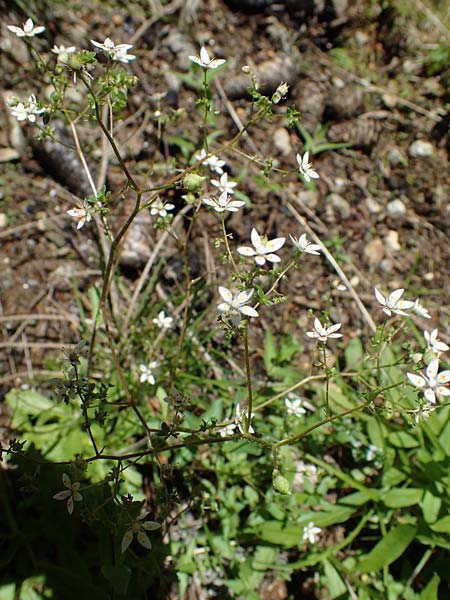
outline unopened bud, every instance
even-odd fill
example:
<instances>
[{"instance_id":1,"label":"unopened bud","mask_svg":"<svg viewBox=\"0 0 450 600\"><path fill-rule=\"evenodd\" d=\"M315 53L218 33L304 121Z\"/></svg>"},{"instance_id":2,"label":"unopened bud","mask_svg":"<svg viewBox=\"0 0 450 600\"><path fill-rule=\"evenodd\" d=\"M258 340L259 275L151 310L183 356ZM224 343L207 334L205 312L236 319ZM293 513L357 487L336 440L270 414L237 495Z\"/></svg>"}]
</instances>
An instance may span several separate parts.
<instances>
[{"instance_id":1,"label":"unopened bud","mask_svg":"<svg viewBox=\"0 0 450 600\"><path fill-rule=\"evenodd\" d=\"M291 495L291 487L289 481L282 475L278 469L274 469L272 475L272 481L273 489L277 492L283 495Z\"/></svg>"},{"instance_id":2,"label":"unopened bud","mask_svg":"<svg viewBox=\"0 0 450 600\"><path fill-rule=\"evenodd\" d=\"M203 186L203 182L204 182L206 178L199 175L195 173L189 173L184 177L183 182L183 188L189 192L196 192L201 190Z\"/></svg>"},{"instance_id":3,"label":"unopened bud","mask_svg":"<svg viewBox=\"0 0 450 600\"><path fill-rule=\"evenodd\" d=\"M249 66L248 65L244 65L241 70L246 74L250 74L251 72L251 70Z\"/></svg>"},{"instance_id":4,"label":"unopened bud","mask_svg":"<svg viewBox=\"0 0 450 600\"><path fill-rule=\"evenodd\" d=\"M272 97L272 102L275 104L279 102L287 93L289 88L288 84L285 82L281 82L274 93Z\"/></svg>"}]
</instances>

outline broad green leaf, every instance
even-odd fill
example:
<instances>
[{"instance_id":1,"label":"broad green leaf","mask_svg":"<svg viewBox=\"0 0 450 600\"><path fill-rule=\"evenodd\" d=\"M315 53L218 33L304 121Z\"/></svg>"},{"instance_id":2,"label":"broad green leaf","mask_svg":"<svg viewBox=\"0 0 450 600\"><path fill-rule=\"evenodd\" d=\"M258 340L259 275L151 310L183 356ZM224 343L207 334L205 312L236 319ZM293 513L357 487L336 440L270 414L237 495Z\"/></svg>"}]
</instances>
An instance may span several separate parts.
<instances>
[{"instance_id":1,"label":"broad green leaf","mask_svg":"<svg viewBox=\"0 0 450 600\"><path fill-rule=\"evenodd\" d=\"M383 501L385 505L391 508L397 508L409 506L419 503L422 498L423 494L423 490L415 488L394 488L382 496Z\"/></svg>"},{"instance_id":2,"label":"broad green leaf","mask_svg":"<svg viewBox=\"0 0 450 600\"><path fill-rule=\"evenodd\" d=\"M424 494L423 498L420 504L423 512L424 518L427 523L434 523L438 517L442 502L441 498L435 496L429 492L427 489Z\"/></svg>"},{"instance_id":3,"label":"broad green leaf","mask_svg":"<svg viewBox=\"0 0 450 600\"><path fill-rule=\"evenodd\" d=\"M354 337L347 345L345 349L345 363L347 369L354 369L363 358L363 347L361 341L358 337Z\"/></svg>"},{"instance_id":4,"label":"broad green leaf","mask_svg":"<svg viewBox=\"0 0 450 600\"><path fill-rule=\"evenodd\" d=\"M385 537L364 557L361 560L358 570L364 573L375 572L388 566L400 557L414 539L416 534L417 528L410 525L399 525L389 531Z\"/></svg>"},{"instance_id":5,"label":"broad green leaf","mask_svg":"<svg viewBox=\"0 0 450 600\"><path fill-rule=\"evenodd\" d=\"M302 528L297 524L289 524L285 525L279 521L267 521L258 525L257 525L246 532L255 534L264 541L289 548L297 545L301 542Z\"/></svg>"},{"instance_id":6,"label":"broad green leaf","mask_svg":"<svg viewBox=\"0 0 450 600\"><path fill-rule=\"evenodd\" d=\"M388 439L391 444L396 447L401 448L413 448L419 446L418 438L405 431L396 431L398 432L393 432L389 434Z\"/></svg>"},{"instance_id":7,"label":"broad green leaf","mask_svg":"<svg viewBox=\"0 0 450 600\"><path fill-rule=\"evenodd\" d=\"M383 473L382 482L383 486L388 487L392 487L400 483L406 479L407 475L403 472L394 467L391 467Z\"/></svg>"},{"instance_id":8,"label":"broad green leaf","mask_svg":"<svg viewBox=\"0 0 450 600\"><path fill-rule=\"evenodd\" d=\"M329 597L333 600L337 598L346 592L347 588L341 578L338 572L329 560L324 560L323 565L329 591Z\"/></svg>"},{"instance_id":9,"label":"broad green leaf","mask_svg":"<svg viewBox=\"0 0 450 600\"><path fill-rule=\"evenodd\" d=\"M113 588L116 594L121 595L126 595L130 579L132 572L130 568L125 565L119 565L115 566L111 565L104 565L101 569L103 575L109 582Z\"/></svg>"},{"instance_id":10,"label":"broad green leaf","mask_svg":"<svg viewBox=\"0 0 450 600\"><path fill-rule=\"evenodd\" d=\"M418 600L439 600L438 594L438 590L440 579L438 575L435 572L432 578L421 592Z\"/></svg>"},{"instance_id":11,"label":"broad green leaf","mask_svg":"<svg viewBox=\"0 0 450 600\"><path fill-rule=\"evenodd\" d=\"M254 556L252 564L252 568L256 570L265 571L272 569L278 555L278 550L272 547L266 546L257 546Z\"/></svg>"},{"instance_id":12,"label":"broad green leaf","mask_svg":"<svg viewBox=\"0 0 450 600\"><path fill-rule=\"evenodd\" d=\"M450 533L450 515L448 515L438 520L430 526L431 529L436 532L441 533Z\"/></svg>"}]
</instances>

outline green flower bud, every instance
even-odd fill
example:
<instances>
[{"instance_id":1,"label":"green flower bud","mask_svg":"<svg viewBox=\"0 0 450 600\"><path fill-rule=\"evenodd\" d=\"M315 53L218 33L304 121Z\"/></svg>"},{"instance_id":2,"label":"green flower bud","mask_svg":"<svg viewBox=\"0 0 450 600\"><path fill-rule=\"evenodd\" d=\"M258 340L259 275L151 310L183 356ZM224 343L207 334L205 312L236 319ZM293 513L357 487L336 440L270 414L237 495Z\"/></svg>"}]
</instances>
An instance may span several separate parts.
<instances>
[{"instance_id":1,"label":"green flower bud","mask_svg":"<svg viewBox=\"0 0 450 600\"><path fill-rule=\"evenodd\" d=\"M77 54L72 54L69 59L68 63L70 67L74 70L80 70L83 66L83 61L81 57Z\"/></svg>"},{"instance_id":2,"label":"green flower bud","mask_svg":"<svg viewBox=\"0 0 450 600\"><path fill-rule=\"evenodd\" d=\"M424 354L423 356L423 360L426 365L429 365L434 359L438 358L438 355L430 349L427 349Z\"/></svg>"},{"instance_id":3,"label":"green flower bud","mask_svg":"<svg viewBox=\"0 0 450 600\"><path fill-rule=\"evenodd\" d=\"M274 469L272 475L272 484L275 491L283 495L291 495L291 487L289 481L282 475L278 469Z\"/></svg>"},{"instance_id":4,"label":"green flower bud","mask_svg":"<svg viewBox=\"0 0 450 600\"><path fill-rule=\"evenodd\" d=\"M183 182L183 187L189 192L196 192L202 190L203 182L207 179L195 173L189 173L184 177Z\"/></svg>"}]
</instances>

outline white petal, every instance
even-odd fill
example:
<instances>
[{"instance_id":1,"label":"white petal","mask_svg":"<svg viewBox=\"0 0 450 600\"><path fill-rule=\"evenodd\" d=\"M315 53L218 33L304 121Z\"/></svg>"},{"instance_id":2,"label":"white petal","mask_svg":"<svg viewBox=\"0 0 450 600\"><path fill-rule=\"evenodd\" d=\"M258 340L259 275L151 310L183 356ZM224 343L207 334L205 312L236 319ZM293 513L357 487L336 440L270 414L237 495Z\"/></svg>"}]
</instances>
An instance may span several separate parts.
<instances>
[{"instance_id":1,"label":"white petal","mask_svg":"<svg viewBox=\"0 0 450 600\"><path fill-rule=\"evenodd\" d=\"M404 288L400 288L396 290L395 290L389 295L388 300L388 304L391 306L395 304L399 301L402 296L404 292Z\"/></svg>"},{"instance_id":2,"label":"white petal","mask_svg":"<svg viewBox=\"0 0 450 600\"><path fill-rule=\"evenodd\" d=\"M258 266L263 266L265 264L266 260L267 259L263 256L256 256L255 259L256 264L260 265Z\"/></svg>"},{"instance_id":3,"label":"white petal","mask_svg":"<svg viewBox=\"0 0 450 600\"><path fill-rule=\"evenodd\" d=\"M378 302L383 306L387 305L386 304L386 300L382 293L379 291L377 287L375 287L374 290L375 296Z\"/></svg>"},{"instance_id":4,"label":"white petal","mask_svg":"<svg viewBox=\"0 0 450 600\"><path fill-rule=\"evenodd\" d=\"M411 301L401 300L397 302L397 307L401 309L406 310L413 308L414 304L415 303Z\"/></svg>"},{"instance_id":5,"label":"white petal","mask_svg":"<svg viewBox=\"0 0 450 600\"><path fill-rule=\"evenodd\" d=\"M276 238L271 240L267 243L266 248L273 252L275 252L282 247L285 243L285 238L283 237L281 238Z\"/></svg>"},{"instance_id":6,"label":"white petal","mask_svg":"<svg viewBox=\"0 0 450 600\"><path fill-rule=\"evenodd\" d=\"M229 304L225 303L222 303L217 306L218 313L225 313L229 311L230 309L230 308Z\"/></svg>"},{"instance_id":7,"label":"white petal","mask_svg":"<svg viewBox=\"0 0 450 600\"><path fill-rule=\"evenodd\" d=\"M329 335L340 329L342 325L343 324L339 323L333 325L328 328L327 329L327 334Z\"/></svg>"},{"instance_id":8,"label":"white petal","mask_svg":"<svg viewBox=\"0 0 450 600\"><path fill-rule=\"evenodd\" d=\"M67 498L72 494L71 490L65 490L60 492L59 492L53 496L54 499L59 500L63 500Z\"/></svg>"},{"instance_id":9,"label":"white petal","mask_svg":"<svg viewBox=\"0 0 450 600\"><path fill-rule=\"evenodd\" d=\"M437 381L440 383L445 383L450 382L450 370L446 370L441 372L437 375Z\"/></svg>"},{"instance_id":10,"label":"white petal","mask_svg":"<svg viewBox=\"0 0 450 600\"><path fill-rule=\"evenodd\" d=\"M262 243L260 235L258 233L255 228L252 228L251 235L251 241L254 247L255 246L256 247L261 245Z\"/></svg>"},{"instance_id":11,"label":"white petal","mask_svg":"<svg viewBox=\"0 0 450 600\"><path fill-rule=\"evenodd\" d=\"M71 488L71 480L69 476L65 473L63 473L62 478L63 483L65 487L70 488Z\"/></svg>"},{"instance_id":12,"label":"white petal","mask_svg":"<svg viewBox=\"0 0 450 600\"><path fill-rule=\"evenodd\" d=\"M241 291L237 296L237 301L238 299L239 304L246 304L253 294L254 293L254 289L250 289L250 290Z\"/></svg>"},{"instance_id":13,"label":"white petal","mask_svg":"<svg viewBox=\"0 0 450 600\"><path fill-rule=\"evenodd\" d=\"M323 327L319 319L317 318L315 318L314 321L314 328L317 330L315 331L320 331L324 328Z\"/></svg>"},{"instance_id":14,"label":"white petal","mask_svg":"<svg viewBox=\"0 0 450 600\"><path fill-rule=\"evenodd\" d=\"M219 286L218 290L220 295L224 301L228 304L230 304L231 303L233 299L233 295L230 290L222 286Z\"/></svg>"},{"instance_id":15,"label":"white petal","mask_svg":"<svg viewBox=\"0 0 450 600\"><path fill-rule=\"evenodd\" d=\"M152 546L150 541L148 537L144 531L139 531L137 534L137 539L140 545L147 549L152 549Z\"/></svg>"},{"instance_id":16,"label":"white petal","mask_svg":"<svg viewBox=\"0 0 450 600\"><path fill-rule=\"evenodd\" d=\"M426 370L426 373L429 378L431 378L435 379L437 375L439 368L439 358L438 360L437 358L430 362Z\"/></svg>"},{"instance_id":17,"label":"white petal","mask_svg":"<svg viewBox=\"0 0 450 600\"><path fill-rule=\"evenodd\" d=\"M281 258L276 255L272 253L265 256L265 259L273 263L276 263L281 262Z\"/></svg>"},{"instance_id":18,"label":"white petal","mask_svg":"<svg viewBox=\"0 0 450 600\"><path fill-rule=\"evenodd\" d=\"M249 306L243 306L239 309L242 314L243 314L250 317L258 317L259 315L257 311L253 308Z\"/></svg>"},{"instance_id":19,"label":"white petal","mask_svg":"<svg viewBox=\"0 0 450 600\"><path fill-rule=\"evenodd\" d=\"M206 49L202 46L200 50L200 58L203 64L204 63L206 65L210 63L210 58Z\"/></svg>"},{"instance_id":20,"label":"white petal","mask_svg":"<svg viewBox=\"0 0 450 600\"><path fill-rule=\"evenodd\" d=\"M67 503L67 509L69 514L72 515L74 508L74 501L72 495L68 498Z\"/></svg>"},{"instance_id":21,"label":"white petal","mask_svg":"<svg viewBox=\"0 0 450 600\"><path fill-rule=\"evenodd\" d=\"M130 545L133 538L133 533L132 529L128 529L125 533L122 539L121 544L121 551L122 553L126 551L129 546Z\"/></svg>"},{"instance_id":22,"label":"white petal","mask_svg":"<svg viewBox=\"0 0 450 600\"><path fill-rule=\"evenodd\" d=\"M407 373L407 376L411 383L416 387L421 388L425 387L426 383L426 380L421 376L415 374L409 373Z\"/></svg>"},{"instance_id":23,"label":"white petal","mask_svg":"<svg viewBox=\"0 0 450 600\"><path fill-rule=\"evenodd\" d=\"M436 393L437 395L450 396L450 388L443 386L438 386L436 389Z\"/></svg>"},{"instance_id":24,"label":"white petal","mask_svg":"<svg viewBox=\"0 0 450 600\"><path fill-rule=\"evenodd\" d=\"M244 256L248 256L250 257L255 256L256 253L254 249L250 247L241 247L237 249L237 251L238 253Z\"/></svg>"},{"instance_id":25,"label":"white petal","mask_svg":"<svg viewBox=\"0 0 450 600\"><path fill-rule=\"evenodd\" d=\"M431 388L427 388L424 392L424 395L425 397L430 403L435 404L436 402L436 397L435 393Z\"/></svg>"}]
</instances>

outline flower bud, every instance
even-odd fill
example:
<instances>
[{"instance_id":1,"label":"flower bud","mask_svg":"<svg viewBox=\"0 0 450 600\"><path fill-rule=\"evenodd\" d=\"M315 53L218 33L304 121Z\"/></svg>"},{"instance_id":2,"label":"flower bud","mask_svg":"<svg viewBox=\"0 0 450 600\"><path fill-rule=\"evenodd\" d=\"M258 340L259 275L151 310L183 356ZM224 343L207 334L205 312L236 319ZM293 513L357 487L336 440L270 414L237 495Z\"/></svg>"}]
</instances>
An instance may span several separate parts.
<instances>
[{"instance_id":1,"label":"flower bud","mask_svg":"<svg viewBox=\"0 0 450 600\"><path fill-rule=\"evenodd\" d=\"M201 190L204 182L206 178L199 175L195 173L189 173L184 177L183 182L183 188L189 192L196 192Z\"/></svg>"},{"instance_id":2,"label":"flower bud","mask_svg":"<svg viewBox=\"0 0 450 600\"><path fill-rule=\"evenodd\" d=\"M278 469L274 469L272 475L272 481L273 489L278 493L285 495L291 495L291 487L289 481L282 475Z\"/></svg>"},{"instance_id":3,"label":"flower bud","mask_svg":"<svg viewBox=\"0 0 450 600\"><path fill-rule=\"evenodd\" d=\"M275 104L279 102L287 93L289 88L288 84L285 82L281 82L274 93L272 97L272 102Z\"/></svg>"},{"instance_id":4,"label":"flower bud","mask_svg":"<svg viewBox=\"0 0 450 600\"><path fill-rule=\"evenodd\" d=\"M83 66L83 61L81 57L77 54L73 54L71 55L70 55L68 63L70 67L71 68L76 71L81 69Z\"/></svg>"},{"instance_id":5,"label":"flower bud","mask_svg":"<svg viewBox=\"0 0 450 600\"><path fill-rule=\"evenodd\" d=\"M430 349L427 349L424 353L423 358L423 362L427 365L429 365L431 362L437 358L439 358L438 354L437 354Z\"/></svg>"},{"instance_id":6,"label":"flower bud","mask_svg":"<svg viewBox=\"0 0 450 600\"><path fill-rule=\"evenodd\" d=\"M250 74L251 72L251 70L249 66L248 65L244 65L241 70L246 74Z\"/></svg>"}]
</instances>

